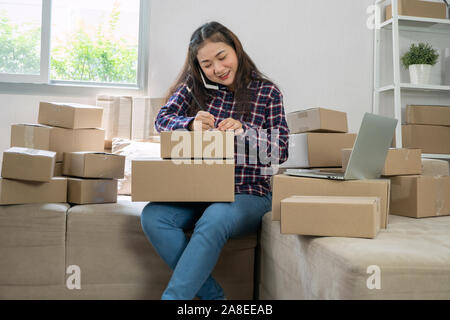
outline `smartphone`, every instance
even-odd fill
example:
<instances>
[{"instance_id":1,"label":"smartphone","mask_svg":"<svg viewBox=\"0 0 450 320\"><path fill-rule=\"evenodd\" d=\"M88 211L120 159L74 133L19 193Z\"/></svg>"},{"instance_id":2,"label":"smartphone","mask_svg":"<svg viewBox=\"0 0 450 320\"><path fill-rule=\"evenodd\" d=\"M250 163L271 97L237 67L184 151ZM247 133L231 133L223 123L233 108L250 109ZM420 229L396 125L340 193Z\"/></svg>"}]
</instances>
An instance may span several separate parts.
<instances>
[{"instance_id":1,"label":"smartphone","mask_svg":"<svg viewBox=\"0 0 450 320\"><path fill-rule=\"evenodd\" d=\"M208 84L206 80L205 81L205 76L203 75L203 71L200 69L202 68L198 68L200 74L204 85L207 89L219 90L219 86L212 83L213 82L208 81Z\"/></svg>"}]
</instances>

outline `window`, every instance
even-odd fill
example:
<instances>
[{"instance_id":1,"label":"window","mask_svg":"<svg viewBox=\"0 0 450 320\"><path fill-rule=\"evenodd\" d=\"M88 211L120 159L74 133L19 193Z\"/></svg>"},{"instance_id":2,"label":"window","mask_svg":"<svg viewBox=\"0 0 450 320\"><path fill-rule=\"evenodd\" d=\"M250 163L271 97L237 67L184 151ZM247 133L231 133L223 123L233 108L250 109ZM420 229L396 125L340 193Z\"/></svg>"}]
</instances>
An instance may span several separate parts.
<instances>
[{"instance_id":1,"label":"window","mask_svg":"<svg viewBox=\"0 0 450 320\"><path fill-rule=\"evenodd\" d=\"M146 1L141 0L0 0L0 82L9 82L116 86L131 87L142 86L143 65L142 60L143 41L146 37L142 36L143 30L142 7Z\"/></svg>"}]
</instances>

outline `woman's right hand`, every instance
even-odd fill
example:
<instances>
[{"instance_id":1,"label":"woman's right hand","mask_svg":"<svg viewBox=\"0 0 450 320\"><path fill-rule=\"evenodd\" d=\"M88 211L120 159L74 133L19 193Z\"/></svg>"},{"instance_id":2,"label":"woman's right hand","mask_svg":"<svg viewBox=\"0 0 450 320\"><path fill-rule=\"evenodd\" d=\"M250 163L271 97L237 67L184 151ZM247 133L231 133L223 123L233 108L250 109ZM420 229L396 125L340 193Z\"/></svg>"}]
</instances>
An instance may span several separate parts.
<instances>
[{"instance_id":1,"label":"woman's right hand","mask_svg":"<svg viewBox=\"0 0 450 320\"><path fill-rule=\"evenodd\" d=\"M215 119L213 115L208 112L204 111L199 111L196 116L194 120L189 124L189 130L192 131L205 131L210 129L214 129L215 123Z\"/></svg>"}]
</instances>

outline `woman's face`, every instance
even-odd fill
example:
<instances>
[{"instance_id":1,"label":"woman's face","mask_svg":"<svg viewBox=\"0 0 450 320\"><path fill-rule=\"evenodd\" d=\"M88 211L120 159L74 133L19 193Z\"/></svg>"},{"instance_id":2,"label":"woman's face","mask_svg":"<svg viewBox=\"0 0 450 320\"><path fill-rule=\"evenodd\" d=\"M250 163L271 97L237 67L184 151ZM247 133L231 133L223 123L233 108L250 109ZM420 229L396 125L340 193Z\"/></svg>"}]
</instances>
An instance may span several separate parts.
<instances>
[{"instance_id":1,"label":"woman's face","mask_svg":"<svg viewBox=\"0 0 450 320\"><path fill-rule=\"evenodd\" d=\"M212 42L208 41L198 50L197 57L198 61L206 77L211 81L231 88L234 82L238 67L238 59L235 50L227 44L223 42Z\"/></svg>"}]
</instances>

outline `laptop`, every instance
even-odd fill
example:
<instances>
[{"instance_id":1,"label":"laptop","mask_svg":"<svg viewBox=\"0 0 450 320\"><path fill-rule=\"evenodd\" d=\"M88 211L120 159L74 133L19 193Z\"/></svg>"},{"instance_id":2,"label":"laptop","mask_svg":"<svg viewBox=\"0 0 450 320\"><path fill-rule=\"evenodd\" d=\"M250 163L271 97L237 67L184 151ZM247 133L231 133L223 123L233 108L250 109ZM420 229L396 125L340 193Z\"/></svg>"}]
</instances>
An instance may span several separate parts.
<instances>
[{"instance_id":1,"label":"laptop","mask_svg":"<svg viewBox=\"0 0 450 320\"><path fill-rule=\"evenodd\" d=\"M326 179L341 180L372 179L378 179L381 175L389 148L391 145L398 120L369 113L365 113L346 169L344 173L322 172L318 170L296 169L286 169L285 174L294 176L318 178Z\"/></svg>"}]
</instances>

